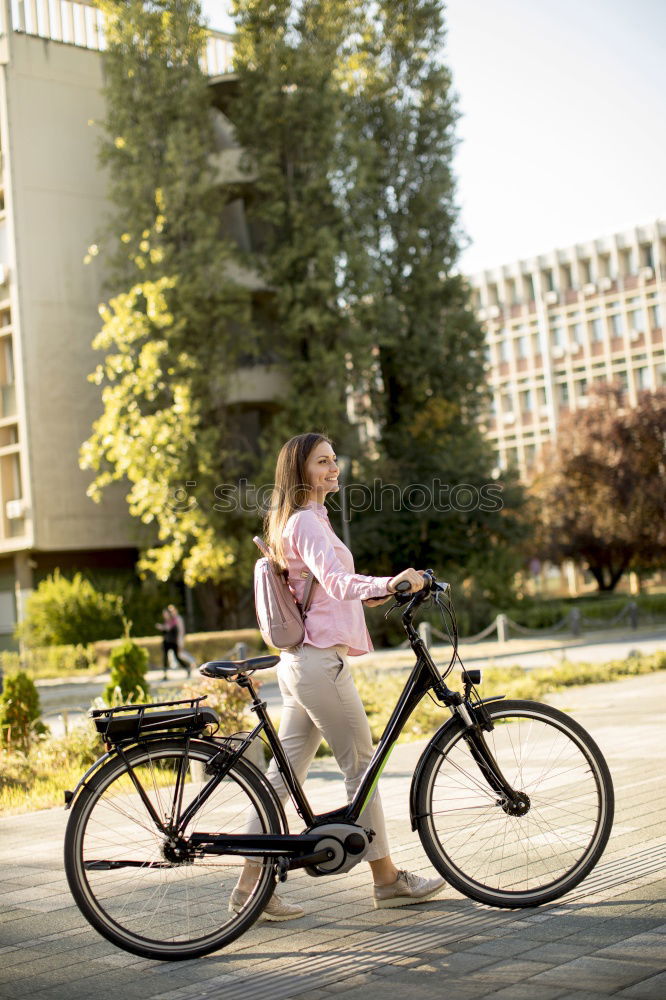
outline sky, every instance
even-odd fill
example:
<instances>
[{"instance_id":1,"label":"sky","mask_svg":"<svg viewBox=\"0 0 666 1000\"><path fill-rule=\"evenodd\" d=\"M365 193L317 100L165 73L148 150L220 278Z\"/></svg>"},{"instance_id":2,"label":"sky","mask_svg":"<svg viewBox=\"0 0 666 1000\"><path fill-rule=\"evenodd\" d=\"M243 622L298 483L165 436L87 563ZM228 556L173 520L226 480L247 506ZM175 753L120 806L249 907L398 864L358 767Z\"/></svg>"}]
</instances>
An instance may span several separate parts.
<instances>
[{"instance_id":1,"label":"sky","mask_svg":"<svg viewBox=\"0 0 666 1000\"><path fill-rule=\"evenodd\" d=\"M461 257L461 268L469 273L619 231L666 217L666 2L660 0L450 0L446 3L448 35L443 57L451 68L461 116L457 130L459 141L454 162L461 224L469 242ZM210 25L230 31L226 0L202 0Z\"/></svg>"}]
</instances>

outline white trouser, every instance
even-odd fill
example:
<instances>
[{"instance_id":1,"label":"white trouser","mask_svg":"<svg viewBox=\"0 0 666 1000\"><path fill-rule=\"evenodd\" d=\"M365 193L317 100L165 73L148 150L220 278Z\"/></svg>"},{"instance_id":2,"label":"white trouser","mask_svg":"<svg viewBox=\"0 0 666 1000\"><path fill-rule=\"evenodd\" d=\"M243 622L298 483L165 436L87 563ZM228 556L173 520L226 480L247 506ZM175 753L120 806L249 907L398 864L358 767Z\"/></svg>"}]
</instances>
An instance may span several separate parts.
<instances>
[{"instance_id":1,"label":"white trouser","mask_svg":"<svg viewBox=\"0 0 666 1000\"><path fill-rule=\"evenodd\" d=\"M279 737L298 780L302 784L322 739L326 739L344 775L348 801L352 799L373 754L372 740L368 720L348 665L345 646L321 648L306 644L282 653L277 674L284 705L279 728ZM365 857L369 862L389 855L385 821L379 794L376 790L359 819L359 825L375 830L375 837ZM269 765L266 776L283 803L290 797L273 759ZM251 822L247 832L259 832L256 828ZM330 808L335 808L337 803L331 802Z\"/></svg>"}]
</instances>

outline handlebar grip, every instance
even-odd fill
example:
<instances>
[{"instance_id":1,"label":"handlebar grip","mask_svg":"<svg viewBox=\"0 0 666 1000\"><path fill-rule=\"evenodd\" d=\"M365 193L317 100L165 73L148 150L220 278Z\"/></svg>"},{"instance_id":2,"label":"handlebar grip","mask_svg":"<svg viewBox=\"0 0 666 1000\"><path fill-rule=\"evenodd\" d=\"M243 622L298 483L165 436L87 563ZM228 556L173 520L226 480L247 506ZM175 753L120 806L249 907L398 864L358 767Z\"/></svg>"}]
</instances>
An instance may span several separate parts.
<instances>
[{"instance_id":1,"label":"handlebar grip","mask_svg":"<svg viewBox=\"0 0 666 1000\"><path fill-rule=\"evenodd\" d=\"M402 594L407 593L411 591L411 585L409 581L405 580L399 583L395 588L394 593L398 593Z\"/></svg>"}]
</instances>

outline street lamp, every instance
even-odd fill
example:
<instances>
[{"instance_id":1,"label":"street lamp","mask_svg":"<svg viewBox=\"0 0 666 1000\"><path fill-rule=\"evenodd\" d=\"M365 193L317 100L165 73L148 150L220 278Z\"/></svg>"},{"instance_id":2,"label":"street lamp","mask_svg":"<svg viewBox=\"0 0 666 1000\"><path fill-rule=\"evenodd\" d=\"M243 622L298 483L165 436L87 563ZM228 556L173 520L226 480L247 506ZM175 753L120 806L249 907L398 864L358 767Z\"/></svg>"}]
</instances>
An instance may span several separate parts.
<instances>
[{"instance_id":1,"label":"street lamp","mask_svg":"<svg viewBox=\"0 0 666 1000\"><path fill-rule=\"evenodd\" d=\"M348 456L340 455L336 457L339 470L339 476L342 507L342 527L343 541L347 548L351 549L351 545L349 521L346 487L349 474L351 470L351 458Z\"/></svg>"}]
</instances>

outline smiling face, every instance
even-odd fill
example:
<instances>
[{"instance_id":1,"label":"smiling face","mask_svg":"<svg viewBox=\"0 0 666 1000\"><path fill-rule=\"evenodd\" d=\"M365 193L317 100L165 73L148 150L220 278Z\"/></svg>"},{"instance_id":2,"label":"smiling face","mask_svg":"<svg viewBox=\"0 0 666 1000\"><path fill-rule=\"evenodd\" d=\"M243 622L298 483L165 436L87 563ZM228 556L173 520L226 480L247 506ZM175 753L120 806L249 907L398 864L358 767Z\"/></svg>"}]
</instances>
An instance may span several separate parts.
<instances>
[{"instance_id":1,"label":"smiling face","mask_svg":"<svg viewBox=\"0 0 666 1000\"><path fill-rule=\"evenodd\" d=\"M338 479L339 472L334 451L328 442L322 441L313 448L305 463L305 477L307 484L311 487L310 499L322 504L327 494L339 490Z\"/></svg>"}]
</instances>

